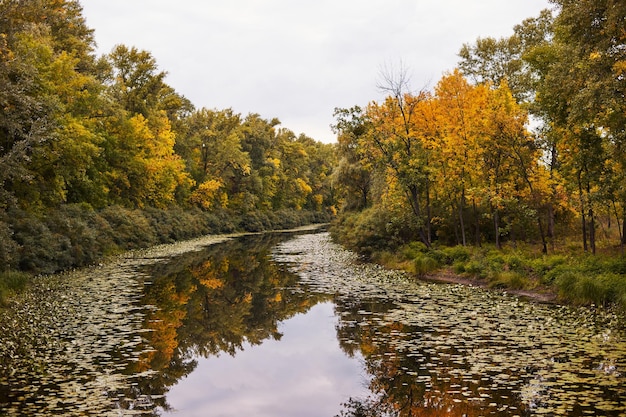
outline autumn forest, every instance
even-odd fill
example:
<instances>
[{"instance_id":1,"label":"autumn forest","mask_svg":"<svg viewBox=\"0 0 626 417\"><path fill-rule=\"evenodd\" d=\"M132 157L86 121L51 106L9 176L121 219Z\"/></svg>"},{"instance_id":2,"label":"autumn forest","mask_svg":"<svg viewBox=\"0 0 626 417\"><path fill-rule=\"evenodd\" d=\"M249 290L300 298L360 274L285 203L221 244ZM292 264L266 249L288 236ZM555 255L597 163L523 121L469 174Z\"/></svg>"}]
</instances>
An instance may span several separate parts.
<instances>
[{"instance_id":1,"label":"autumn forest","mask_svg":"<svg viewBox=\"0 0 626 417\"><path fill-rule=\"evenodd\" d=\"M538 274L564 267L568 256L595 255L611 256L611 261L600 269L611 290L611 302L626 295L613 287L623 286L626 209L626 3L613 0L551 0L554 8L520 22L508 38L482 38L459 47L458 67L444 74L433 86L412 86L407 67L381 73L379 87L387 99L334 110L337 143L325 144L281 126L280 120L255 114L241 115L230 109L200 109L166 83L166 75L150 52L120 44L103 57L95 54L94 33L85 23L79 1L69 0L0 1L0 269L47 273L92 263L110 253L212 233L270 230L332 220L334 238L368 256L389 252L409 253L414 271L454 264L456 258L441 248L482 248L502 261L506 249L525 247L553 263L521 267L520 273ZM476 274L490 275L485 264ZM467 265L456 272L471 272Z\"/></svg>"}]
</instances>

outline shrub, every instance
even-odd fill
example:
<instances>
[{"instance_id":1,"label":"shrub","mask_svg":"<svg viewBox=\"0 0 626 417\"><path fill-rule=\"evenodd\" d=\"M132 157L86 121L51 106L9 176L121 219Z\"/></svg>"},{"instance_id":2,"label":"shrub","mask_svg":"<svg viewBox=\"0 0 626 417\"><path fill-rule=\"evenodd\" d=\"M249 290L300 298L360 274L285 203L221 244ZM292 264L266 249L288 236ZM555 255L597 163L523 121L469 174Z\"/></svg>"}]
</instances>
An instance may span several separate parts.
<instances>
[{"instance_id":1,"label":"shrub","mask_svg":"<svg viewBox=\"0 0 626 417\"><path fill-rule=\"evenodd\" d=\"M429 252L428 248L424 243L420 242L411 242L402 246L399 251L401 254L404 260L409 260L414 259L421 255L421 254Z\"/></svg>"},{"instance_id":2,"label":"shrub","mask_svg":"<svg viewBox=\"0 0 626 417\"><path fill-rule=\"evenodd\" d=\"M429 256L424 254L420 254L415 258L413 262L416 274L421 277L425 275L438 269L439 267L438 261Z\"/></svg>"},{"instance_id":3,"label":"shrub","mask_svg":"<svg viewBox=\"0 0 626 417\"><path fill-rule=\"evenodd\" d=\"M490 280L490 287L495 288L501 288L522 289L526 288L528 280L527 280L526 276L515 271L501 271L501 272L494 274Z\"/></svg>"},{"instance_id":4,"label":"shrub","mask_svg":"<svg viewBox=\"0 0 626 417\"><path fill-rule=\"evenodd\" d=\"M453 271L457 274L463 274L465 271L465 263L461 262L456 262L451 266L453 267Z\"/></svg>"},{"instance_id":5,"label":"shrub","mask_svg":"<svg viewBox=\"0 0 626 417\"><path fill-rule=\"evenodd\" d=\"M585 273L578 271L565 271L554 281L559 289L559 293L562 298L578 304L586 304L593 303L599 305L608 305L612 304L623 305L626 295L626 277L620 274L608 273L595 274Z\"/></svg>"},{"instance_id":6,"label":"shrub","mask_svg":"<svg viewBox=\"0 0 626 417\"><path fill-rule=\"evenodd\" d=\"M466 274L477 277L484 278L486 277L486 270L484 265L479 261L475 260L471 260L465 264L464 271Z\"/></svg>"},{"instance_id":7,"label":"shrub","mask_svg":"<svg viewBox=\"0 0 626 417\"><path fill-rule=\"evenodd\" d=\"M19 260L19 245L15 242L12 228L6 223L0 220L0 272L8 270L16 266Z\"/></svg>"},{"instance_id":8,"label":"shrub","mask_svg":"<svg viewBox=\"0 0 626 417\"><path fill-rule=\"evenodd\" d=\"M471 256L471 250L464 246L458 245L457 246L445 248L442 251L448 259L448 264L453 264L456 262L468 262Z\"/></svg>"},{"instance_id":9,"label":"shrub","mask_svg":"<svg viewBox=\"0 0 626 417\"><path fill-rule=\"evenodd\" d=\"M551 271L567 262L567 258L561 255L555 255L545 256L536 258L530 261L529 265L532 270L544 285L550 283L554 280L548 278Z\"/></svg>"},{"instance_id":10,"label":"shrub","mask_svg":"<svg viewBox=\"0 0 626 417\"><path fill-rule=\"evenodd\" d=\"M108 237L122 250L142 248L159 243L155 232L147 218L138 210L132 210L119 206L111 206L104 209L100 214L108 222L111 228L108 232L113 234Z\"/></svg>"},{"instance_id":11,"label":"shrub","mask_svg":"<svg viewBox=\"0 0 626 417\"><path fill-rule=\"evenodd\" d=\"M6 305L6 298L11 295L24 290L26 287L30 279L30 275L23 272L13 271L6 271L0 273L0 305Z\"/></svg>"},{"instance_id":12,"label":"shrub","mask_svg":"<svg viewBox=\"0 0 626 417\"><path fill-rule=\"evenodd\" d=\"M505 265L504 269L518 272L522 273L524 272L528 272L530 268L529 267L526 260L518 254L507 254L503 256L503 260Z\"/></svg>"},{"instance_id":13,"label":"shrub","mask_svg":"<svg viewBox=\"0 0 626 417\"><path fill-rule=\"evenodd\" d=\"M19 260L19 269L36 273L54 273L71 264L71 240L65 236L53 233L42 220L21 212L15 213L16 217L14 225L14 237L16 242L20 245Z\"/></svg>"},{"instance_id":14,"label":"shrub","mask_svg":"<svg viewBox=\"0 0 626 417\"><path fill-rule=\"evenodd\" d=\"M583 278L581 273L571 270L563 268L562 270L558 271L553 271L554 273L549 274L552 280L557 287L560 295L563 299L574 298L575 296L577 283Z\"/></svg>"},{"instance_id":15,"label":"shrub","mask_svg":"<svg viewBox=\"0 0 626 417\"><path fill-rule=\"evenodd\" d=\"M66 263L59 263L59 269L64 269L69 267L89 265L102 257L106 251L111 250L113 244L111 240L106 238L106 233L110 228L107 222L98 216L91 207L80 205L65 205L53 211L45 219L45 224L53 234L64 237L70 241L67 249L67 253L59 254L59 259Z\"/></svg>"}]
</instances>

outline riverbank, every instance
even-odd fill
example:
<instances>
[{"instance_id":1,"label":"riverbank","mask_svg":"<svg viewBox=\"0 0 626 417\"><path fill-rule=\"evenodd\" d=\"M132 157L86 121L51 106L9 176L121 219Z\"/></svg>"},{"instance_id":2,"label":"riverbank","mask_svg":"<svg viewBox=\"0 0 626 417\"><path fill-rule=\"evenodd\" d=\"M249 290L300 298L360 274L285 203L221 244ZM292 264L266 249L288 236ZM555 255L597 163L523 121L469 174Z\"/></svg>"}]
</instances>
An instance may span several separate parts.
<instances>
[{"instance_id":1,"label":"riverbank","mask_svg":"<svg viewBox=\"0 0 626 417\"><path fill-rule=\"evenodd\" d=\"M287 230L311 224L327 223L330 219L329 213L299 210L283 210L276 212L251 212L244 214L235 214L222 210L208 212L197 209L184 210L180 208L132 210L119 206L112 206L98 211L83 205L65 205L40 216L17 210L5 218L0 218L0 286L0 306L6 303L8 298L22 291L34 276L42 274L51 274L100 263L107 258L130 250L150 248L156 245L184 241L202 236L244 232L252 233L273 230Z\"/></svg>"},{"instance_id":2,"label":"riverbank","mask_svg":"<svg viewBox=\"0 0 626 417\"><path fill-rule=\"evenodd\" d=\"M502 291L542 302L555 302L574 305L595 305L626 310L626 258L620 256L580 254L563 252L551 255L544 255L530 248L511 248L497 249L491 246L475 247L464 246L429 248L414 242L400 247L395 250L379 251L371 253L368 259L389 268L404 270L424 280L470 285Z\"/></svg>"},{"instance_id":3,"label":"riverbank","mask_svg":"<svg viewBox=\"0 0 626 417\"><path fill-rule=\"evenodd\" d=\"M478 278L463 276L454 273L449 269L444 270L440 270L434 273L423 276L419 279L429 282L434 282L450 284L458 284L477 287L485 289L493 289L486 280L482 280ZM554 303L558 301L558 294L552 288L546 287L542 287L531 290L508 288L501 289L501 291L510 294L542 303Z\"/></svg>"}]
</instances>

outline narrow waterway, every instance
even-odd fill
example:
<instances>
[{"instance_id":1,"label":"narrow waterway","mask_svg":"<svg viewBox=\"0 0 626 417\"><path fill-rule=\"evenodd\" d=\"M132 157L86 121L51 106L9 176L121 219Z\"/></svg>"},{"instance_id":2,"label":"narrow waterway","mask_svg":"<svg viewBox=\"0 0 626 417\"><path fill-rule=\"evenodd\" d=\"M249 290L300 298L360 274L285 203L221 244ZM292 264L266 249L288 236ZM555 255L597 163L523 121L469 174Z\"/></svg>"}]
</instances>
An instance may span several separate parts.
<instances>
[{"instance_id":1,"label":"narrow waterway","mask_svg":"<svg viewBox=\"0 0 626 417\"><path fill-rule=\"evenodd\" d=\"M332 243L326 232L298 232L201 239L134 252L97 267L42 279L9 310L0 312L0 415L199 416L477 416L594 415L617 416L626 414L626 336L623 317L611 312L534 303L503 294L465 286L422 282L402 273L359 262L355 255Z\"/></svg>"}]
</instances>

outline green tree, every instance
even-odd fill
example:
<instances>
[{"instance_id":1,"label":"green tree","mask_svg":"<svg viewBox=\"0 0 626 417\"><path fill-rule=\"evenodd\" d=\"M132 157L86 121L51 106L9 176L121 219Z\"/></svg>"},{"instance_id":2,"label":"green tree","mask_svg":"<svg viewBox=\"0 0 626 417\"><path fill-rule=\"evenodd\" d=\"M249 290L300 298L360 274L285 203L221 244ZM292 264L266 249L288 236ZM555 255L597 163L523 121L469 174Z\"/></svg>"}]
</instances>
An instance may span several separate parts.
<instances>
[{"instance_id":1,"label":"green tree","mask_svg":"<svg viewBox=\"0 0 626 417\"><path fill-rule=\"evenodd\" d=\"M333 179L335 183L340 184L343 188L341 196L345 201L345 210L361 210L371 205L370 196L372 184L373 166L368 160L361 142L371 127L363 109L357 105L349 109L335 108L334 115L337 121L333 128L338 137L338 143L339 161L333 173Z\"/></svg>"}]
</instances>

